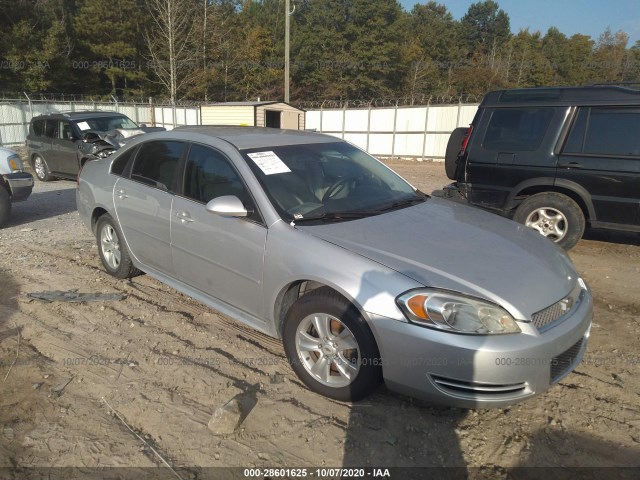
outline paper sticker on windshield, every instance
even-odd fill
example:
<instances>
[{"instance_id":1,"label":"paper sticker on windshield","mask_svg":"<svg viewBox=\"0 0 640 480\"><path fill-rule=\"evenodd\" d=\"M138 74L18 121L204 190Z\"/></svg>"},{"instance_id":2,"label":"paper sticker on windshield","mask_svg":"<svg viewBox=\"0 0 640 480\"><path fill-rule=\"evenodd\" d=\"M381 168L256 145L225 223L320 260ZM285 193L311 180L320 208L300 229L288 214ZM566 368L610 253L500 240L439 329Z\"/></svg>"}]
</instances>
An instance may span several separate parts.
<instances>
[{"instance_id":1,"label":"paper sticker on windshield","mask_svg":"<svg viewBox=\"0 0 640 480\"><path fill-rule=\"evenodd\" d=\"M248 153L247 155L252 159L265 175L269 175L281 173L286 173L291 171L275 153L271 151L266 151L264 152Z\"/></svg>"},{"instance_id":2,"label":"paper sticker on windshield","mask_svg":"<svg viewBox=\"0 0 640 480\"><path fill-rule=\"evenodd\" d=\"M87 122L83 121L84 122L78 122L77 124L78 128L82 131L87 130L91 129L90 128L89 124Z\"/></svg>"}]
</instances>

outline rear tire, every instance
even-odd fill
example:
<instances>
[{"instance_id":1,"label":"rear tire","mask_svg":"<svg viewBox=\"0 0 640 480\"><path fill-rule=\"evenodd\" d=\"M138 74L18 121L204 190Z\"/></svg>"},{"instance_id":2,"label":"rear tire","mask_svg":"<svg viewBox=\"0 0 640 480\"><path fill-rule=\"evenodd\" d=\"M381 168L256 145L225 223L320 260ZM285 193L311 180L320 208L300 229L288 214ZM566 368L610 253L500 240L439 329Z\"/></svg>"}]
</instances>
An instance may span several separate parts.
<instances>
[{"instance_id":1,"label":"rear tire","mask_svg":"<svg viewBox=\"0 0 640 480\"><path fill-rule=\"evenodd\" d=\"M514 215L513 220L532 228L551 240L566 250L571 249L581 238L585 229L585 217L580 207L574 200L567 196L556 192L546 192L533 195L524 200L518 207Z\"/></svg>"},{"instance_id":2,"label":"rear tire","mask_svg":"<svg viewBox=\"0 0 640 480\"><path fill-rule=\"evenodd\" d=\"M11 201L10 196L8 192L1 183L0 185L0 228L4 226L8 219L10 215L11 209Z\"/></svg>"},{"instance_id":3,"label":"rear tire","mask_svg":"<svg viewBox=\"0 0 640 480\"><path fill-rule=\"evenodd\" d=\"M133 264L130 255L120 228L110 215L105 214L98 219L96 229L96 239L100 258L105 269L109 274L117 278L124 279L133 277L141 273Z\"/></svg>"},{"instance_id":4,"label":"rear tire","mask_svg":"<svg viewBox=\"0 0 640 480\"><path fill-rule=\"evenodd\" d=\"M39 180L43 182L47 182L52 180L55 178L50 175L50 171L47 164L43 157L39 155L34 155L32 162L32 166L36 176Z\"/></svg>"},{"instance_id":5,"label":"rear tire","mask_svg":"<svg viewBox=\"0 0 640 480\"><path fill-rule=\"evenodd\" d=\"M327 287L322 287L307 294L297 300L288 311L285 320L283 338L285 352L292 367L301 380L313 391L322 395L342 401L358 401L375 391L382 382L382 373L380 355L375 339L366 322L355 307L338 293Z\"/></svg>"},{"instance_id":6,"label":"rear tire","mask_svg":"<svg viewBox=\"0 0 640 480\"><path fill-rule=\"evenodd\" d=\"M469 128L461 127L455 129L451 134L447 145L445 157L445 170L448 178L455 181L457 180L456 176L458 157L459 151L460 153L462 143Z\"/></svg>"}]
</instances>

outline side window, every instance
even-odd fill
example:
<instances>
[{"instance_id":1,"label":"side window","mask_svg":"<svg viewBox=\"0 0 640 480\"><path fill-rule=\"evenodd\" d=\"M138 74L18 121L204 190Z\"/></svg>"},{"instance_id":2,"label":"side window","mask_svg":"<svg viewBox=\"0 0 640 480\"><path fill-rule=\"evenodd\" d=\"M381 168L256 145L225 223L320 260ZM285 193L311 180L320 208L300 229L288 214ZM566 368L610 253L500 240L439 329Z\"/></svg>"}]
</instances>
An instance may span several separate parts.
<instances>
[{"instance_id":1,"label":"side window","mask_svg":"<svg viewBox=\"0 0 640 480\"><path fill-rule=\"evenodd\" d=\"M175 189L174 184L176 176L176 170L179 160L184 152L185 146L184 142L170 141L152 141L142 145L137 155L132 169L131 178L132 179L166 191L172 191Z\"/></svg>"},{"instance_id":2,"label":"side window","mask_svg":"<svg viewBox=\"0 0 640 480\"><path fill-rule=\"evenodd\" d=\"M57 120L46 120L45 123L45 136L51 138L58 138L58 125L59 121Z\"/></svg>"},{"instance_id":3,"label":"side window","mask_svg":"<svg viewBox=\"0 0 640 480\"><path fill-rule=\"evenodd\" d=\"M585 131L589 114L589 108L581 108L578 113L566 142L564 149L564 153L581 153L583 148Z\"/></svg>"},{"instance_id":4,"label":"side window","mask_svg":"<svg viewBox=\"0 0 640 480\"><path fill-rule=\"evenodd\" d=\"M67 121L59 121L58 130L58 138L68 140L73 140L73 135L70 123Z\"/></svg>"},{"instance_id":5,"label":"side window","mask_svg":"<svg viewBox=\"0 0 640 480\"><path fill-rule=\"evenodd\" d=\"M186 164L184 193L186 197L206 204L211 200L220 196L233 195L239 198L248 210L255 210L251 197L238 174L224 155L213 149L198 145L192 145ZM259 221L259 216L255 212L247 216L253 220Z\"/></svg>"},{"instance_id":6,"label":"side window","mask_svg":"<svg viewBox=\"0 0 640 480\"><path fill-rule=\"evenodd\" d=\"M640 156L640 108L591 108L587 126L583 154L599 154L629 156Z\"/></svg>"},{"instance_id":7,"label":"side window","mask_svg":"<svg viewBox=\"0 0 640 480\"><path fill-rule=\"evenodd\" d=\"M44 120L33 121L33 133L37 136L42 136L44 133Z\"/></svg>"},{"instance_id":8,"label":"side window","mask_svg":"<svg viewBox=\"0 0 640 480\"><path fill-rule=\"evenodd\" d=\"M539 147L544 137L553 114L553 108L509 108L495 110L492 115L483 142L483 148L490 150L523 151L534 151Z\"/></svg>"},{"instance_id":9,"label":"side window","mask_svg":"<svg viewBox=\"0 0 640 480\"><path fill-rule=\"evenodd\" d=\"M129 162L133 156L137 148L133 147L118 155L116 159L112 162L111 169L111 173L115 175L122 176Z\"/></svg>"}]
</instances>

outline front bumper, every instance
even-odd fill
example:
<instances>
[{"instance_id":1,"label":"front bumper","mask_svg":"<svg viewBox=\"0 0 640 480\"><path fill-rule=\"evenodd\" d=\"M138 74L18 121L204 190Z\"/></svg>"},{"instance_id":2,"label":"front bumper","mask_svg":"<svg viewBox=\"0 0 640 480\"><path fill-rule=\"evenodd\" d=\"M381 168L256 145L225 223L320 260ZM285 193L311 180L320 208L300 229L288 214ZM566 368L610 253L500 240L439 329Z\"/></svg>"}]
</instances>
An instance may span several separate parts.
<instances>
[{"instance_id":1,"label":"front bumper","mask_svg":"<svg viewBox=\"0 0 640 480\"><path fill-rule=\"evenodd\" d=\"M12 198L12 202L17 202L26 200L31 194L34 184L33 176L28 173L25 172L21 173L15 173L2 175L10 188Z\"/></svg>"},{"instance_id":2,"label":"front bumper","mask_svg":"<svg viewBox=\"0 0 640 480\"><path fill-rule=\"evenodd\" d=\"M542 393L569 373L579 364L585 351L593 315L593 305L590 291L583 289L578 304L561 321L541 334L531 323L520 323L523 333L516 334L488 336L464 335L438 331L384 317L370 316L370 323L380 349L385 383L391 390L436 403L465 408L489 408L506 406Z\"/></svg>"}]
</instances>

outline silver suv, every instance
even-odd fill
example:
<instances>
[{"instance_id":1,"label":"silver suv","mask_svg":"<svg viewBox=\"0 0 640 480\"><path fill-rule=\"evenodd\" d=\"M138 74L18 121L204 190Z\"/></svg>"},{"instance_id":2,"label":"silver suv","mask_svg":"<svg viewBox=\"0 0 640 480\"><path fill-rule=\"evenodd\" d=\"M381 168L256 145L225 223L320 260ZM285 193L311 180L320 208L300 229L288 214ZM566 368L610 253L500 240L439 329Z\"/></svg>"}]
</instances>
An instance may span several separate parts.
<instances>
[{"instance_id":1,"label":"silver suv","mask_svg":"<svg viewBox=\"0 0 640 480\"><path fill-rule=\"evenodd\" d=\"M126 143L129 138L151 131L162 131L162 128L140 126L125 115L115 112L92 111L68 112L47 114L35 117L31 121L27 138L28 158L38 179L42 181L47 181L57 178L75 179L82 165L88 160L99 158L105 158Z\"/></svg>"}]
</instances>

